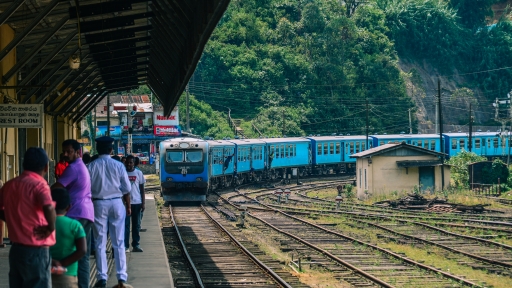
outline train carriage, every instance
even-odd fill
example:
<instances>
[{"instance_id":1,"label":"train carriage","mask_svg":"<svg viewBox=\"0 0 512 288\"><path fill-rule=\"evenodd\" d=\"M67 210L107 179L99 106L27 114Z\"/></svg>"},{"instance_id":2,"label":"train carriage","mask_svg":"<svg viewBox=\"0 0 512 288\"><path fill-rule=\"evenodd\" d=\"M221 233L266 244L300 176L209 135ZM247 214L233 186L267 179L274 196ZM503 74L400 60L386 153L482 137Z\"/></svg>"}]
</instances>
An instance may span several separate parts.
<instances>
[{"instance_id":1,"label":"train carriage","mask_svg":"<svg viewBox=\"0 0 512 288\"><path fill-rule=\"evenodd\" d=\"M206 157L208 149L208 143L204 140L193 138L174 138L160 142L160 175L162 194L165 201L205 201L208 188L208 158Z\"/></svg>"},{"instance_id":2,"label":"train carriage","mask_svg":"<svg viewBox=\"0 0 512 288\"><path fill-rule=\"evenodd\" d=\"M441 147L439 134L394 134L390 135L370 135L373 140L373 147L377 147L385 144L394 143L400 143L404 142L408 144L439 152Z\"/></svg>"},{"instance_id":3,"label":"train carriage","mask_svg":"<svg viewBox=\"0 0 512 288\"><path fill-rule=\"evenodd\" d=\"M282 138L262 139L262 141L266 143L266 152L265 156L266 170L266 176L271 179L275 179L278 177L290 174L291 172L290 168L299 168L298 171L299 175L303 175L305 173L311 173L312 156L311 149L311 142L308 138L295 137L293 138Z\"/></svg>"},{"instance_id":4,"label":"train carriage","mask_svg":"<svg viewBox=\"0 0 512 288\"><path fill-rule=\"evenodd\" d=\"M233 174L235 170L236 149L236 145L226 140L209 140L207 142L209 146L208 153L209 165L209 189L212 190L222 187L230 186L233 180Z\"/></svg>"},{"instance_id":5,"label":"train carriage","mask_svg":"<svg viewBox=\"0 0 512 288\"><path fill-rule=\"evenodd\" d=\"M501 157L508 155L508 151L510 144L508 133L492 132L477 132L472 134L472 146L471 151L481 156L484 156L490 159L497 157ZM469 151L469 133L444 133L445 141L445 150L451 157L464 150Z\"/></svg>"},{"instance_id":6,"label":"train carriage","mask_svg":"<svg viewBox=\"0 0 512 288\"><path fill-rule=\"evenodd\" d=\"M237 139L228 141L236 145L235 149L237 157L235 157L236 173L236 184L239 185L246 182L256 181L257 182L261 180L265 167L265 142L254 139Z\"/></svg>"},{"instance_id":7,"label":"train carriage","mask_svg":"<svg viewBox=\"0 0 512 288\"><path fill-rule=\"evenodd\" d=\"M349 157L351 155L366 150L366 136L341 136L311 136L306 138L312 140L312 161L314 174L326 174L331 172L340 173L347 173L355 171L355 159Z\"/></svg>"}]
</instances>

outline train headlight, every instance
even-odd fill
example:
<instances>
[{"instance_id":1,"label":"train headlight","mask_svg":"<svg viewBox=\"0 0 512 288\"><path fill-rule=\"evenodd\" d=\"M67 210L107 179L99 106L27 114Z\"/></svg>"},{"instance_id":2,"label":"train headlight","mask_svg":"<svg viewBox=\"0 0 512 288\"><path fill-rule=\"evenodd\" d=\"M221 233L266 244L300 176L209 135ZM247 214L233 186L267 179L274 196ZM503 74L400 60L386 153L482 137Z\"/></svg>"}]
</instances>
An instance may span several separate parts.
<instances>
[{"instance_id":1,"label":"train headlight","mask_svg":"<svg viewBox=\"0 0 512 288\"><path fill-rule=\"evenodd\" d=\"M166 181L173 181L173 178L172 177L168 177L167 176Z\"/></svg>"},{"instance_id":2,"label":"train headlight","mask_svg":"<svg viewBox=\"0 0 512 288\"><path fill-rule=\"evenodd\" d=\"M201 177L197 177L196 180L198 182L202 182L203 180L203 178Z\"/></svg>"}]
</instances>

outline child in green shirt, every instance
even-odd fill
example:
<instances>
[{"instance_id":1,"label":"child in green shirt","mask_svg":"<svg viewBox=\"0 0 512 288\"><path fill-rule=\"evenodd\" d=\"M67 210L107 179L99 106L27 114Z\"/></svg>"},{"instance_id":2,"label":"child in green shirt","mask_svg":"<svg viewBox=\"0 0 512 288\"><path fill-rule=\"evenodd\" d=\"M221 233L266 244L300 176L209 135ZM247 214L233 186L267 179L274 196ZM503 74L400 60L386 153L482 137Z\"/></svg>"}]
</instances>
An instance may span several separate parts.
<instances>
[{"instance_id":1,"label":"child in green shirt","mask_svg":"<svg viewBox=\"0 0 512 288\"><path fill-rule=\"evenodd\" d=\"M78 288L77 275L78 265L77 261L85 255L86 251L86 235L82 225L78 221L65 216L70 207L70 197L66 188L55 188L51 190L52 199L57 203L55 208L57 215L55 227L56 235L56 244L50 248L50 252L52 259L52 270L65 270L62 268L67 268L67 271L63 273L52 273L52 288Z\"/></svg>"}]
</instances>

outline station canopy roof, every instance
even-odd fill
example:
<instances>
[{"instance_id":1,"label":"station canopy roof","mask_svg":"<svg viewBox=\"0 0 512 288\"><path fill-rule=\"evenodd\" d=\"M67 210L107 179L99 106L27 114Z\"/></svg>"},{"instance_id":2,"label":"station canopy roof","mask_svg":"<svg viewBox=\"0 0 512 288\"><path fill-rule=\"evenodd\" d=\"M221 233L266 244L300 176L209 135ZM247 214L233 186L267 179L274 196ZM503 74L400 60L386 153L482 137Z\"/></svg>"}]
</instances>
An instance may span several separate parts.
<instances>
[{"instance_id":1,"label":"station canopy roof","mask_svg":"<svg viewBox=\"0 0 512 288\"><path fill-rule=\"evenodd\" d=\"M46 113L63 116L70 115L74 121L81 120L106 94L134 89L146 83L163 105L165 115L170 113L184 90L200 58L206 43L228 5L229 0L155 0L151 1L131 0L79 0L73 1L51 0L0 0L0 25L7 24L15 31L14 39L0 50L0 61L6 58L9 52L16 48L16 64L2 75L3 89L15 89L17 95L7 95L20 101L17 103L35 103L44 104ZM78 69L71 69L69 62L78 57L80 62ZM18 79L15 87L6 85L11 78Z\"/></svg>"}]
</instances>

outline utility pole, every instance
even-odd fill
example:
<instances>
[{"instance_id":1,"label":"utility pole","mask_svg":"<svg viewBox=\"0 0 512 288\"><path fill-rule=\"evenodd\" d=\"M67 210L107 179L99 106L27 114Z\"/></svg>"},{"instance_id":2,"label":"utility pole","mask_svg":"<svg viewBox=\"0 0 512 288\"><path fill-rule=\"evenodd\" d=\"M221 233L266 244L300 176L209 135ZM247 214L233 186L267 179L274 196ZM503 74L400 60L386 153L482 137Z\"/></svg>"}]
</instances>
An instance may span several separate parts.
<instances>
[{"instance_id":1,"label":"utility pole","mask_svg":"<svg viewBox=\"0 0 512 288\"><path fill-rule=\"evenodd\" d=\"M286 135L285 134L285 109L283 106L282 117L282 136Z\"/></svg>"},{"instance_id":2,"label":"utility pole","mask_svg":"<svg viewBox=\"0 0 512 288\"><path fill-rule=\"evenodd\" d=\"M438 128L439 120L438 122L439 116L439 104L437 103L434 105L436 106L435 109L435 119L436 123L435 128L435 134L439 133L438 132Z\"/></svg>"},{"instance_id":3,"label":"utility pole","mask_svg":"<svg viewBox=\"0 0 512 288\"><path fill-rule=\"evenodd\" d=\"M107 97L107 128L105 134L105 136L110 136L110 94L108 94Z\"/></svg>"},{"instance_id":4,"label":"utility pole","mask_svg":"<svg viewBox=\"0 0 512 288\"><path fill-rule=\"evenodd\" d=\"M411 112L411 108L408 109L409 115L409 127L410 129L409 134L412 134L412 123Z\"/></svg>"},{"instance_id":5,"label":"utility pole","mask_svg":"<svg viewBox=\"0 0 512 288\"><path fill-rule=\"evenodd\" d=\"M97 126L96 117L97 108L95 105L94 109L94 113L93 124L91 128L92 131L91 132L93 136L92 137L92 147L95 154L97 153L96 148L96 130Z\"/></svg>"},{"instance_id":6,"label":"utility pole","mask_svg":"<svg viewBox=\"0 0 512 288\"><path fill-rule=\"evenodd\" d=\"M440 78L438 78L438 101L439 129L440 144L441 160L441 190L445 189L444 188L444 157L443 136L443 129L442 114L441 97L441 93Z\"/></svg>"},{"instance_id":7,"label":"utility pole","mask_svg":"<svg viewBox=\"0 0 512 288\"><path fill-rule=\"evenodd\" d=\"M369 145L368 141L369 135L369 105L367 97L366 99L366 149L369 149Z\"/></svg>"},{"instance_id":8,"label":"utility pole","mask_svg":"<svg viewBox=\"0 0 512 288\"><path fill-rule=\"evenodd\" d=\"M190 132L190 122L189 105L189 86L187 83L186 90L186 119L187 131Z\"/></svg>"},{"instance_id":9,"label":"utility pole","mask_svg":"<svg viewBox=\"0 0 512 288\"><path fill-rule=\"evenodd\" d=\"M473 142L472 135L473 118L472 113L472 104L470 104L469 111L469 136L468 149L470 153L472 150L472 140Z\"/></svg>"}]
</instances>

